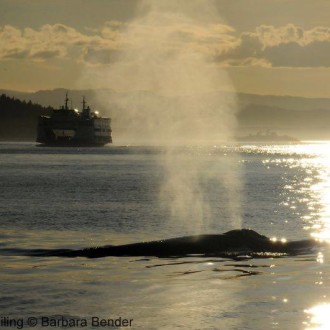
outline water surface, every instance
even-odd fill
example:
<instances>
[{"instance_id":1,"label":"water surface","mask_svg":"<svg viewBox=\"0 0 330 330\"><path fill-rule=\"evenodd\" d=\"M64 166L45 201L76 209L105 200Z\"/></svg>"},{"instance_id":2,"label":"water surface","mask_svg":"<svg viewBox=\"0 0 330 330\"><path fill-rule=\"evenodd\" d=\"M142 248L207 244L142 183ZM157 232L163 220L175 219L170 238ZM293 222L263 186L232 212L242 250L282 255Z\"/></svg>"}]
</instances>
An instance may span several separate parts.
<instances>
[{"instance_id":1,"label":"water surface","mask_svg":"<svg viewBox=\"0 0 330 330\"><path fill-rule=\"evenodd\" d=\"M231 205L228 195L232 186L238 195L241 227L250 228L275 239L303 239L312 236L324 239L330 239L330 145L326 143L308 143L293 145L243 145L206 147L202 150L190 147L180 151L197 158L203 168L202 183L209 209L205 222L182 221L170 212L159 198L162 194L162 188L167 179L163 161L164 149L152 147L59 148L40 148L28 143L1 143L0 148L0 249L17 248L77 248L165 238L198 233L220 233L234 228L238 222L232 218ZM80 318L95 316L107 318L121 317L133 320L133 328L156 329L190 328L195 329L317 329L326 328L326 317L330 310L328 253L326 249L312 255L282 258L235 261L218 258L183 258L179 259L137 258L66 259L58 258L38 258L0 255L1 264L0 301L1 315L12 317L46 316ZM238 179L232 176L233 169L239 169ZM218 171L222 175L213 180L211 175ZM228 178L225 186L218 178Z\"/></svg>"}]
</instances>

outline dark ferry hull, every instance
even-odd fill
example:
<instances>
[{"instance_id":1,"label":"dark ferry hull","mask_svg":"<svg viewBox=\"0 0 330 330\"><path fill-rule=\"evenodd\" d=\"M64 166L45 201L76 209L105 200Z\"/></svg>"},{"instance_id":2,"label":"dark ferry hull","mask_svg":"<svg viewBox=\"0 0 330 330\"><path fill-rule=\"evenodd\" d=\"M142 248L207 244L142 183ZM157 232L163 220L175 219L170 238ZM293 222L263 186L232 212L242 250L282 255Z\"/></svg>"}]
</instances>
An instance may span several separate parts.
<instances>
[{"instance_id":1,"label":"dark ferry hull","mask_svg":"<svg viewBox=\"0 0 330 330\"><path fill-rule=\"evenodd\" d=\"M99 116L97 111L93 111L88 107L86 107L86 103L83 99L83 107L82 111L76 110L68 107L68 99L66 95L65 105L58 110L54 110L50 116L40 116L38 121L37 136L36 142L40 143L44 146L67 147L97 147L112 143L111 129L110 125L111 121L110 118L102 117Z\"/></svg>"},{"instance_id":2,"label":"dark ferry hull","mask_svg":"<svg viewBox=\"0 0 330 330\"><path fill-rule=\"evenodd\" d=\"M42 142L36 141L39 142L36 146L41 147L102 147L112 142L107 142L103 143L99 142L91 142L77 141L63 142L59 141L47 142Z\"/></svg>"}]
</instances>

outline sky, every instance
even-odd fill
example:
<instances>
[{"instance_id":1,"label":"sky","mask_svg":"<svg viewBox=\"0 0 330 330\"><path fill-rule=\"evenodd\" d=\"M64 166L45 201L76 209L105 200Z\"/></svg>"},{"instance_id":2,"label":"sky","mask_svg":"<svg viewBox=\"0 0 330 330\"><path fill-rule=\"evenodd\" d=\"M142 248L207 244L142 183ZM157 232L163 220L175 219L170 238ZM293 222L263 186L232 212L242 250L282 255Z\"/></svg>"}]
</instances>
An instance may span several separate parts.
<instances>
[{"instance_id":1,"label":"sky","mask_svg":"<svg viewBox=\"0 0 330 330\"><path fill-rule=\"evenodd\" d=\"M132 88L129 84L125 87L111 78L111 70L125 54L124 49L134 46L139 38L146 38L152 29L157 29L156 34L161 37L147 39L170 52L179 49L200 53L214 70L226 71L232 83L215 86L220 90L234 90L238 92L271 95L288 95L310 97L330 97L330 1L324 0L165 0L0 0L0 89L24 91L33 91L57 88L79 89L86 88ZM160 13L173 11L178 19L165 20L156 27L143 20L151 3ZM162 41L162 34L171 35L171 40ZM133 36L124 31L132 30L132 25L137 33ZM103 79L103 72L110 73L110 77ZM88 79L97 75L100 79ZM130 61L135 62L135 58L131 56ZM129 73L125 79L129 81Z\"/></svg>"}]
</instances>

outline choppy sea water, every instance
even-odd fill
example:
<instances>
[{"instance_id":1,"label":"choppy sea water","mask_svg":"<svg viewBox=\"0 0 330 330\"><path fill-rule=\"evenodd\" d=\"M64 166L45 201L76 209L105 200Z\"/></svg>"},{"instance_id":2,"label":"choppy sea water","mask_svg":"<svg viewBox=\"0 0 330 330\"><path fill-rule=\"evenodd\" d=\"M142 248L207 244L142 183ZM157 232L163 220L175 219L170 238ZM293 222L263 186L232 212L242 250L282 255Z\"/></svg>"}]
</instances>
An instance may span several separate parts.
<instances>
[{"instance_id":1,"label":"choppy sea water","mask_svg":"<svg viewBox=\"0 0 330 330\"><path fill-rule=\"evenodd\" d=\"M58 148L41 148L29 143L2 143L0 147L0 249L77 248L159 239L199 233L221 233L237 226L237 219L232 219L229 207L239 208L241 226L278 239L301 239L313 236L324 239L330 239L330 143L305 143L294 145L246 145L205 147L202 151L191 148L185 150L205 166L199 166L207 178L203 182L209 209L208 220L205 224L183 221L168 211L160 199L162 188L167 179L163 161L164 149L152 147ZM176 258L167 259L135 257L88 259L46 258L0 255L0 293L1 329L15 328L15 324L7 325L6 321L23 319L27 328L28 317L38 317L37 329L43 329L41 318L86 320L88 328L92 328L91 317L132 320L131 329L327 329L330 310L330 279L329 256L326 249L314 254L292 257L235 261L219 258ZM225 187L208 175L210 166L220 172L227 181ZM232 206L228 197L234 191L238 196L239 205ZM104 328L114 328L107 324Z\"/></svg>"}]
</instances>

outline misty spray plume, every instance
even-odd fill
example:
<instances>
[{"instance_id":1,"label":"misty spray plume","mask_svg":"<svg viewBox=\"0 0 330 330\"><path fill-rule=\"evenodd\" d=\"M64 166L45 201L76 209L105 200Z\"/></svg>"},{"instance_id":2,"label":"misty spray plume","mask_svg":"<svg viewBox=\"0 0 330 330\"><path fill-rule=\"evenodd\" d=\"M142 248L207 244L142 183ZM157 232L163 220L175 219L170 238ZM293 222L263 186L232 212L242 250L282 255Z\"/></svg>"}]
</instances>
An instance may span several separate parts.
<instances>
[{"instance_id":1,"label":"misty spray plume","mask_svg":"<svg viewBox=\"0 0 330 330\"><path fill-rule=\"evenodd\" d=\"M221 89L232 89L232 85L225 70L216 65L214 50L210 50L205 41L213 40L220 52L228 27L221 23L212 1L174 0L144 0L138 11L137 17L129 23L119 27L117 36L121 46L114 55L114 60L100 76L109 86L117 91L109 101L105 94L100 95L104 102L111 102L117 110L111 114L115 141L137 144L165 146L166 150L161 159L165 174L160 194L161 205L168 210L170 218L185 223L195 231L206 230L227 219L227 227L240 227L238 160L229 157L209 155L215 151L210 146L232 140L235 128L235 93L220 93ZM218 192L227 201L226 205L219 205L216 211L211 206L216 205ZM231 220L232 226L228 224Z\"/></svg>"}]
</instances>

